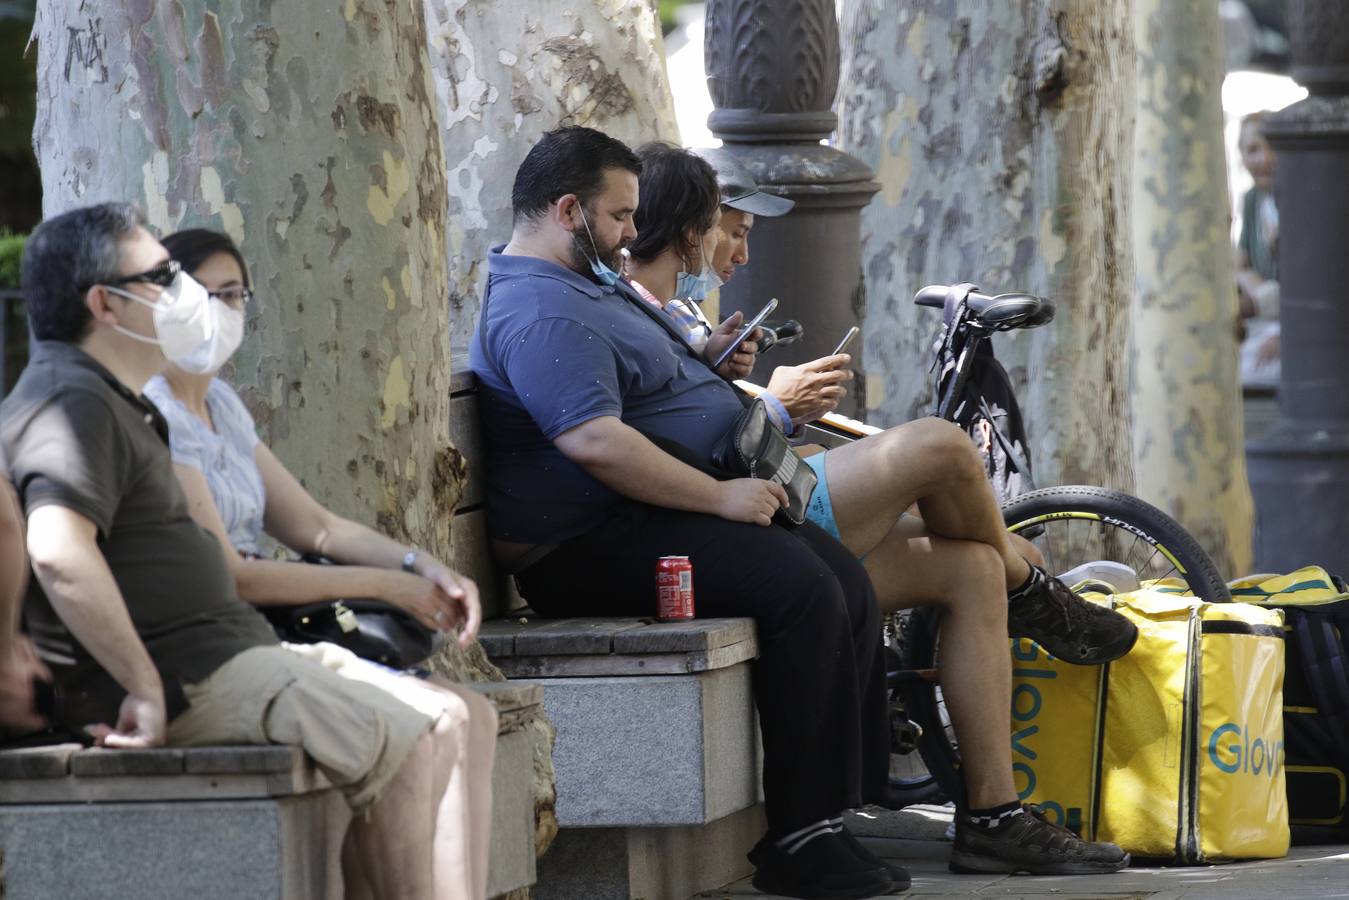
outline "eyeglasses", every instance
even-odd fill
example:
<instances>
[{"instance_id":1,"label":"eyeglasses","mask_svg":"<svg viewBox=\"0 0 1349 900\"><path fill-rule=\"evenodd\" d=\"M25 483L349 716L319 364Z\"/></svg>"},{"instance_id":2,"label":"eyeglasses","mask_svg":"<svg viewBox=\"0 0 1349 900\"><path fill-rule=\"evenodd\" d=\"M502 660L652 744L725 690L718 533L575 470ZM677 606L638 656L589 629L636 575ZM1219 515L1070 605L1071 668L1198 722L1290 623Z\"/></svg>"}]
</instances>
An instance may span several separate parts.
<instances>
[{"instance_id":1,"label":"eyeglasses","mask_svg":"<svg viewBox=\"0 0 1349 900\"><path fill-rule=\"evenodd\" d=\"M251 301L254 295L250 288L243 287L233 287L207 293L212 298L217 299L232 307L241 308Z\"/></svg>"},{"instance_id":2,"label":"eyeglasses","mask_svg":"<svg viewBox=\"0 0 1349 900\"><path fill-rule=\"evenodd\" d=\"M168 259L146 271L121 277L104 283L113 286L119 286L126 283L137 282L147 283L166 288L171 285L182 269L178 260Z\"/></svg>"}]
</instances>

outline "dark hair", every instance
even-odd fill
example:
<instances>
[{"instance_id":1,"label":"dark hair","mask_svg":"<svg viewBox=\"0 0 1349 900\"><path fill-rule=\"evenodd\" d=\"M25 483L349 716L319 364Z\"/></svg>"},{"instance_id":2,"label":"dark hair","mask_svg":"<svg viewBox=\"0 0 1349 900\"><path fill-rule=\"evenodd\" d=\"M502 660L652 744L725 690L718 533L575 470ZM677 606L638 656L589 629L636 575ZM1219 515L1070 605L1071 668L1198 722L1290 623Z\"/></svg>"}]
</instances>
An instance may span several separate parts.
<instances>
[{"instance_id":1,"label":"dark hair","mask_svg":"<svg viewBox=\"0 0 1349 900\"><path fill-rule=\"evenodd\" d=\"M250 286L251 282L247 265L238 247L228 235L207 229L186 229L162 238L161 242L183 269L190 274L194 272L210 257L218 253L226 253L233 257L241 269L245 286Z\"/></svg>"},{"instance_id":2,"label":"dark hair","mask_svg":"<svg viewBox=\"0 0 1349 900\"><path fill-rule=\"evenodd\" d=\"M674 246L682 258L687 254L687 233L691 230L701 235L712 227L721 201L715 171L709 163L691 151L667 143L653 142L638 148L637 154L643 166L639 181L639 204L633 219L638 237L628 246L632 256L640 261L653 259L670 246Z\"/></svg>"},{"instance_id":3,"label":"dark hair","mask_svg":"<svg viewBox=\"0 0 1349 900\"><path fill-rule=\"evenodd\" d=\"M126 203L105 203L73 210L43 221L25 243L21 266L21 290L24 296L28 319L37 339L77 343L89 330L93 318L84 302L84 294L94 285L114 280L121 275L121 243L146 223L144 215L136 206Z\"/></svg>"},{"instance_id":4,"label":"dark hair","mask_svg":"<svg viewBox=\"0 0 1349 900\"><path fill-rule=\"evenodd\" d=\"M619 168L640 176L643 167L636 155L624 143L599 131L581 126L567 126L545 133L529 152L517 171L512 190L513 217L517 224L537 217L559 198L567 194L576 194L584 205L602 190L605 169Z\"/></svg>"}]
</instances>

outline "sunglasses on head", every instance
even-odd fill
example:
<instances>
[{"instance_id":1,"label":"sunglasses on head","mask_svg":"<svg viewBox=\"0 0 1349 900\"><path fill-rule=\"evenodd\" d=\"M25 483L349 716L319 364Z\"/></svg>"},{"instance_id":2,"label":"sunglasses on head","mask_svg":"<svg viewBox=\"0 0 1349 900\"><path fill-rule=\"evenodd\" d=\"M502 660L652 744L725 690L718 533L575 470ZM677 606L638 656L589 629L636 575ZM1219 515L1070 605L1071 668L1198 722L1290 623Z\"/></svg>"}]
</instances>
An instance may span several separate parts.
<instances>
[{"instance_id":1,"label":"sunglasses on head","mask_svg":"<svg viewBox=\"0 0 1349 900\"><path fill-rule=\"evenodd\" d=\"M104 283L114 286L135 282L146 283L166 288L171 285L181 270L181 265L177 260L168 259L148 270L142 272L120 277Z\"/></svg>"}]
</instances>

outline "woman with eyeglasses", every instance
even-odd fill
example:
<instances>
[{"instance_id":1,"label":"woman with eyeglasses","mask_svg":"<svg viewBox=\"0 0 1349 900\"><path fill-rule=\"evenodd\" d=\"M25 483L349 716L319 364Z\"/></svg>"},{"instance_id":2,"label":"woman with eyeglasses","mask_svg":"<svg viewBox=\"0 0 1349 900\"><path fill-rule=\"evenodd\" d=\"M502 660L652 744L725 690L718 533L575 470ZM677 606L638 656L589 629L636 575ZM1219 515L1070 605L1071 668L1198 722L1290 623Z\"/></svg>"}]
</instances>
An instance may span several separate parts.
<instances>
[{"instance_id":1,"label":"woman with eyeglasses","mask_svg":"<svg viewBox=\"0 0 1349 900\"><path fill-rule=\"evenodd\" d=\"M446 630L462 625L461 642L467 646L477 632L480 614L474 583L418 549L404 546L367 527L337 515L320 505L256 436L254 421L234 389L215 375L242 340L245 307L253 296L244 259L227 235L195 228L165 237L162 242L179 264L208 290L220 340L209 349L209 365L186 368L171 364L145 387L145 394L160 408L170 425L172 456L194 517L235 551L231 560L241 597L255 605L294 604L356 596L378 598L406 610L431 630ZM340 568L257 559L263 531L296 552L323 556L345 564Z\"/></svg>"},{"instance_id":2,"label":"woman with eyeglasses","mask_svg":"<svg viewBox=\"0 0 1349 900\"><path fill-rule=\"evenodd\" d=\"M475 584L424 552L404 546L363 525L337 515L319 504L256 435L254 423L238 394L216 374L242 340L245 309L253 297L247 267L239 250L227 235L196 228L162 238L174 262L206 288L219 337L188 370L172 363L143 390L169 422L171 458L194 520L219 538L242 599L255 605L297 604L352 597L378 598L407 611L429 629L447 631L459 626L459 642L466 647L475 637L482 617ZM437 863L451 859L461 889L455 896L480 898L485 895L490 808L490 775L496 737L496 716L490 704L475 692L448 683L398 675L325 643L291 648L312 655L343 676L376 684L410 705L443 703L436 695L453 694L463 702L450 708L466 735L459 760L446 760L443 775L452 780L442 803L456 803L464 827L437 849ZM294 552L328 557L342 566L277 561L257 557L263 531Z\"/></svg>"}]
</instances>

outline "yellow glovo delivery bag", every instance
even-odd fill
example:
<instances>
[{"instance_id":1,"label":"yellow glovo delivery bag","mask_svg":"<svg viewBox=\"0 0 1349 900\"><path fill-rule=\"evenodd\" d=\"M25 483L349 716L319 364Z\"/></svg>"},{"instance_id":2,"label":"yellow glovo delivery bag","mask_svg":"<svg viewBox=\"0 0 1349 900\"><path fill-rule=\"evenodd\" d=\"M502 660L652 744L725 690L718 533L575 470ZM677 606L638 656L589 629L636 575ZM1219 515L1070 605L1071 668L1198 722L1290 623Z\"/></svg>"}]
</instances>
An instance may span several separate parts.
<instances>
[{"instance_id":1,"label":"yellow glovo delivery bag","mask_svg":"<svg viewBox=\"0 0 1349 900\"><path fill-rule=\"evenodd\" d=\"M1023 801L1038 804L1051 818L1088 839L1115 842L1137 857L1192 864L1221 860L1284 857L1289 845L1282 716L1284 652L1282 612L1241 603L1209 603L1177 592L1185 588L1177 582L1151 582L1138 591L1111 596L1083 594L1095 602L1110 603L1139 627L1139 640L1127 656L1101 667L1068 665L1026 639L1013 640L1012 757L1016 786Z\"/></svg>"}]
</instances>

